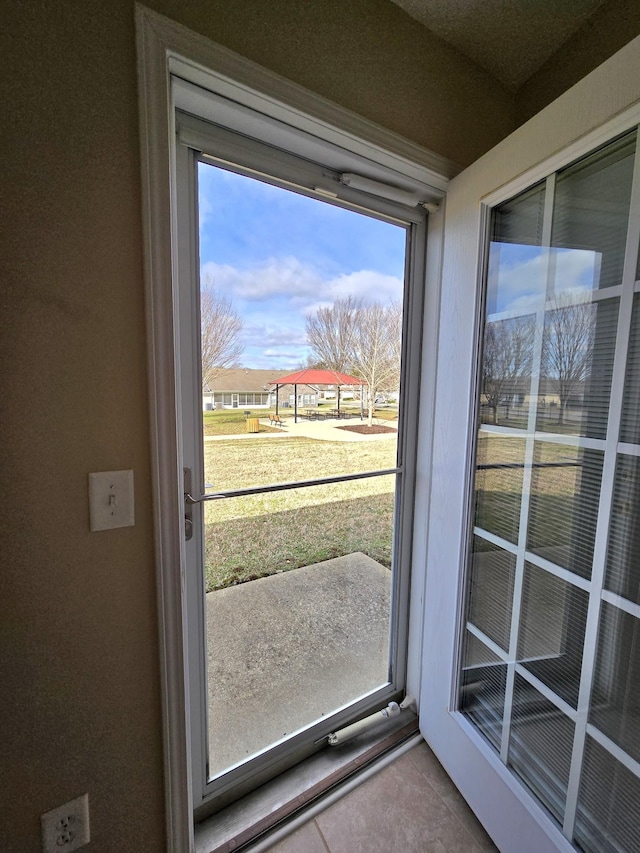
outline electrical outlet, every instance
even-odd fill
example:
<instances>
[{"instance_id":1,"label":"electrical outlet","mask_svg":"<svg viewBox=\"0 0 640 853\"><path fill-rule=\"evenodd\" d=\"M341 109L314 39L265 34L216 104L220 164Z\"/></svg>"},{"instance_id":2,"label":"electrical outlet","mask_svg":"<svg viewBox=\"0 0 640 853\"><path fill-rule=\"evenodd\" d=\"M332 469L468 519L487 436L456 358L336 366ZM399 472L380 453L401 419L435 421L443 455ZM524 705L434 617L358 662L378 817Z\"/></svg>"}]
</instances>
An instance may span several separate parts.
<instances>
[{"instance_id":1,"label":"electrical outlet","mask_svg":"<svg viewBox=\"0 0 640 853\"><path fill-rule=\"evenodd\" d=\"M71 853L89 843L90 839L88 794L87 793L41 816L43 853Z\"/></svg>"}]
</instances>

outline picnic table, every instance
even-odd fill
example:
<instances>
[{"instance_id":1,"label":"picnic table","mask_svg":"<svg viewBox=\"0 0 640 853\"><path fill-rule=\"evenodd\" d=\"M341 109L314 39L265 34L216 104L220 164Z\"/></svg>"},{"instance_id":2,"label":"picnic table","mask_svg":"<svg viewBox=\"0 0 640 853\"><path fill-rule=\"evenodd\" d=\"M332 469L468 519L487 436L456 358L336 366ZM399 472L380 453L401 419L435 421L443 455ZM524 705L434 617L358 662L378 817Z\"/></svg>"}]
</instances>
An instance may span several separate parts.
<instances>
[{"instance_id":1,"label":"picnic table","mask_svg":"<svg viewBox=\"0 0 640 853\"><path fill-rule=\"evenodd\" d=\"M325 415L316 408L305 408L305 417L310 420L323 419Z\"/></svg>"}]
</instances>

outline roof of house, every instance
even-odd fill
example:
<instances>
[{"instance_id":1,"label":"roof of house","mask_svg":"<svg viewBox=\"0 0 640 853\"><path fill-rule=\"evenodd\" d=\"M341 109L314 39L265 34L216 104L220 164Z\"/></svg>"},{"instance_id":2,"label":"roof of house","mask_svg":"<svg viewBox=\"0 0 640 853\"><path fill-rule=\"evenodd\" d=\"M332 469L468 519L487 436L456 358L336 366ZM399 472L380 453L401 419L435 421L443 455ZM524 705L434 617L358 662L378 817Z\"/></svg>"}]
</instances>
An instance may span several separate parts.
<instances>
[{"instance_id":1,"label":"roof of house","mask_svg":"<svg viewBox=\"0 0 640 853\"><path fill-rule=\"evenodd\" d=\"M203 387L204 392L261 392L271 389L280 374L279 370L267 370L243 368L230 368L222 371Z\"/></svg>"},{"instance_id":2,"label":"roof of house","mask_svg":"<svg viewBox=\"0 0 640 853\"><path fill-rule=\"evenodd\" d=\"M334 371L310 369L303 369L283 377L280 371L243 368L230 368L222 371L203 387L203 393L220 392L251 392L258 393L268 391L275 391L276 384L282 386L295 384L316 387L320 385L358 385L363 384L361 379Z\"/></svg>"},{"instance_id":3,"label":"roof of house","mask_svg":"<svg viewBox=\"0 0 640 853\"><path fill-rule=\"evenodd\" d=\"M332 370L307 368L287 375L276 380L279 385L290 384L327 385L335 385L339 386L348 385L361 385L365 383L359 378Z\"/></svg>"}]
</instances>

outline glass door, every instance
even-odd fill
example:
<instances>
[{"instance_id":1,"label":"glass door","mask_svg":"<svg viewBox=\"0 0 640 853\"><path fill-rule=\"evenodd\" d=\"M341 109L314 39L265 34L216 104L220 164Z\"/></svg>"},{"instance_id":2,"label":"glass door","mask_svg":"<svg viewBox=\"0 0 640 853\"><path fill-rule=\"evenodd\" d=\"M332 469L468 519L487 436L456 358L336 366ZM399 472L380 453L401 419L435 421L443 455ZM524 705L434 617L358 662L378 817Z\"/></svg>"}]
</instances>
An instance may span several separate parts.
<instances>
[{"instance_id":1,"label":"glass door","mask_svg":"<svg viewBox=\"0 0 640 853\"><path fill-rule=\"evenodd\" d=\"M640 284L638 272L639 162L635 130L564 168L492 210L487 263L483 338L477 408L478 421L475 454L475 501L470 544L458 708L578 849L590 853L638 853L640 846L637 817L640 806L640 559L639 542Z\"/></svg>"},{"instance_id":2,"label":"glass door","mask_svg":"<svg viewBox=\"0 0 640 853\"><path fill-rule=\"evenodd\" d=\"M185 209L190 209L193 236L185 260L180 310L183 444L186 516L194 781L203 801L231 798L327 743L329 733L403 695L405 670L411 502L415 437L406 414L417 405L416 346L420 321L419 292L412 288L407 270L418 269L424 215L391 216L369 196L366 205L341 202L238 163L183 146L179 154L179 189Z\"/></svg>"}]
</instances>

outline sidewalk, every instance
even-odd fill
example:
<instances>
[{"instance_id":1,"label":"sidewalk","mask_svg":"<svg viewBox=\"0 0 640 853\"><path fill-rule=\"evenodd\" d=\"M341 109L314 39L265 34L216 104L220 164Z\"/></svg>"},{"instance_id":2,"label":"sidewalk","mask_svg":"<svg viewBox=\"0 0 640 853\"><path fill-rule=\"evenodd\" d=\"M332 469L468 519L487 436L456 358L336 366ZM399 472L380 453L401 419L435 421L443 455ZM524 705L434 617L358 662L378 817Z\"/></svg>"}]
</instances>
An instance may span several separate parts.
<instances>
[{"instance_id":1,"label":"sidewalk","mask_svg":"<svg viewBox=\"0 0 640 853\"><path fill-rule=\"evenodd\" d=\"M366 419L361 422L359 418L343 419L328 419L311 421L300 416L297 425L292 418L284 420L285 427L277 428L279 432L247 433L229 435L209 436L205 437L204 441L228 440L235 439L243 440L252 439L264 440L269 439L277 439L283 437L300 436L318 440L347 442L352 441L365 441L396 440L398 432L366 435L339 428L344 426L366 424ZM269 417L259 418L261 426L270 427ZM392 426L397 430L397 421L381 421L382 424ZM374 424L378 422L374 417Z\"/></svg>"}]
</instances>

